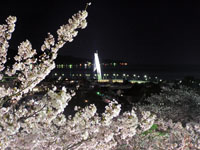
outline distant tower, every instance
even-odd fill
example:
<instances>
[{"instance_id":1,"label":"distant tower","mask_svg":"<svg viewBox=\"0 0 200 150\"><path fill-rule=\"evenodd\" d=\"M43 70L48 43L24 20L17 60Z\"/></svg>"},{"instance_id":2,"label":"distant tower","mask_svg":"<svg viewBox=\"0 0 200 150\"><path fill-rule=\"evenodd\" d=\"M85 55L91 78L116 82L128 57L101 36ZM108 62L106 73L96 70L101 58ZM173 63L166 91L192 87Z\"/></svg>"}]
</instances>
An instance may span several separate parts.
<instances>
[{"instance_id":1,"label":"distant tower","mask_svg":"<svg viewBox=\"0 0 200 150\"><path fill-rule=\"evenodd\" d=\"M100 63L98 55L98 54L97 50L94 54L94 71L93 69L94 73L96 70L97 74L97 79L100 80L102 79L101 70Z\"/></svg>"}]
</instances>

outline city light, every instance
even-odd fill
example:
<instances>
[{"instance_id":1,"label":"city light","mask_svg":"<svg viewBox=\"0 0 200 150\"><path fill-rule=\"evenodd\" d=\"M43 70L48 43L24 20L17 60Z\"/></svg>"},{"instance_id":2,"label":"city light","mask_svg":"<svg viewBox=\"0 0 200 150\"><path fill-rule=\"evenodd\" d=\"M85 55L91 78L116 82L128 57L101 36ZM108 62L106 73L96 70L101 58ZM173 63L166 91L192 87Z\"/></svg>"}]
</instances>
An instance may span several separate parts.
<instances>
[{"instance_id":1,"label":"city light","mask_svg":"<svg viewBox=\"0 0 200 150\"><path fill-rule=\"evenodd\" d=\"M99 91L95 93L100 96L102 94L99 92Z\"/></svg>"},{"instance_id":2,"label":"city light","mask_svg":"<svg viewBox=\"0 0 200 150\"><path fill-rule=\"evenodd\" d=\"M72 69L72 64L71 65L70 63L69 68Z\"/></svg>"}]
</instances>

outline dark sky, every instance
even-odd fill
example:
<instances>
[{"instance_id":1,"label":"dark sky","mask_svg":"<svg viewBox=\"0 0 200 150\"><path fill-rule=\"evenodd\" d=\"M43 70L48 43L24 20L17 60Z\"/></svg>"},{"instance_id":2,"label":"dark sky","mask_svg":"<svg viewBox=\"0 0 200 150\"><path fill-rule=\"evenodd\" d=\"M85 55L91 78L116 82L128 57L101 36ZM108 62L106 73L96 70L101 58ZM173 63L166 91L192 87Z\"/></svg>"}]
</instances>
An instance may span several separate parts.
<instances>
[{"instance_id":1,"label":"dark sky","mask_svg":"<svg viewBox=\"0 0 200 150\"><path fill-rule=\"evenodd\" d=\"M196 64L200 65L200 1L196 1L190 0L186 1L164 0L156 1L132 0L93 0L92 4L89 8L88 25L86 29L80 31L74 42L67 44L58 52L63 55L70 55L80 57L92 58L95 51L98 50L100 58L106 58L126 60L134 64ZM88 1L84 0L47 1L45 2L41 0L39 1L25 1L27 2L13 1L1 2L0 17L0 24L5 23L6 16L13 15L18 17L16 30L10 43L12 49L16 49L20 42L24 41L26 39L30 40L34 48L39 49L48 32L50 32L54 35L56 35L56 31L60 25L65 24L70 17L79 10L84 9L85 5Z\"/></svg>"}]
</instances>

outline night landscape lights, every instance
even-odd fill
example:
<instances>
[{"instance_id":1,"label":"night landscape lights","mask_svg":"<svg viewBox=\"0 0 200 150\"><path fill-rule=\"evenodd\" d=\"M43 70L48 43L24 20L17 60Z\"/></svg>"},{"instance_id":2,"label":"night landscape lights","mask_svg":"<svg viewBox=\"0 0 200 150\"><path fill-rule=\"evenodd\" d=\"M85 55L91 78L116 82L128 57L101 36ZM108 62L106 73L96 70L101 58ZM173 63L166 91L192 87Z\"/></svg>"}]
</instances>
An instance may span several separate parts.
<instances>
[{"instance_id":1,"label":"night landscape lights","mask_svg":"<svg viewBox=\"0 0 200 150\"><path fill-rule=\"evenodd\" d=\"M135 1L126 3L118 1L102 1L95 1L93 6L89 8L92 3L87 3L85 9L73 15L66 24L62 25L57 29L56 36L48 32L41 46L34 45L43 37L41 30L55 31L54 24L61 23L68 13L72 12L78 7L82 7L83 2L76 1L60 2L41 2L31 1L27 3L16 1L10 2L6 6L6 1L2 2L1 17L8 16L4 24L0 25L0 150L137 150L200 150L200 76L198 62L198 40L195 36L199 37L199 5L195 1L189 2L183 1L179 2L161 1L159 3L154 1L140 2ZM6 13L14 13L18 16L19 28L16 33L17 40L14 33L17 18ZM30 40L24 40L17 46L13 44L28 36L27 30L31 32ZM13 46L8 45L12 39ZM75 38L80 31L79 38ZM100 50L94 53L93 49ZM69 47L65 46L68 42ZM187 53L186 49L191 50Z\"/></svg>"}]
</instances>

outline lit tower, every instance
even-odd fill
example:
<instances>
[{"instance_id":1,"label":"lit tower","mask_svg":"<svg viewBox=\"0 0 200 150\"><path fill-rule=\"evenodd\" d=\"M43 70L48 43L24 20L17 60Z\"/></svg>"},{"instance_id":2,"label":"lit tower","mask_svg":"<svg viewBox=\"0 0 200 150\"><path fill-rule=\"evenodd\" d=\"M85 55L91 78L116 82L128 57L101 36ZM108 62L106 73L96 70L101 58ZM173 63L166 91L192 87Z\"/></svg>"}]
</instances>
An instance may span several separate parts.
<instances>
[{"instance_id":1,"label":"lit tower","mask_svg":"<svg viewBox=\"0 0 200 150\"><path fill-rule=\"evenodd\" d=\"M93 69L94 73L96 70L97 75L97 79L100 80L102 79L101 70L100 63L98 55L98 54L97 50L94 54L94 71Z\"/></svg>"}]
</instances>

